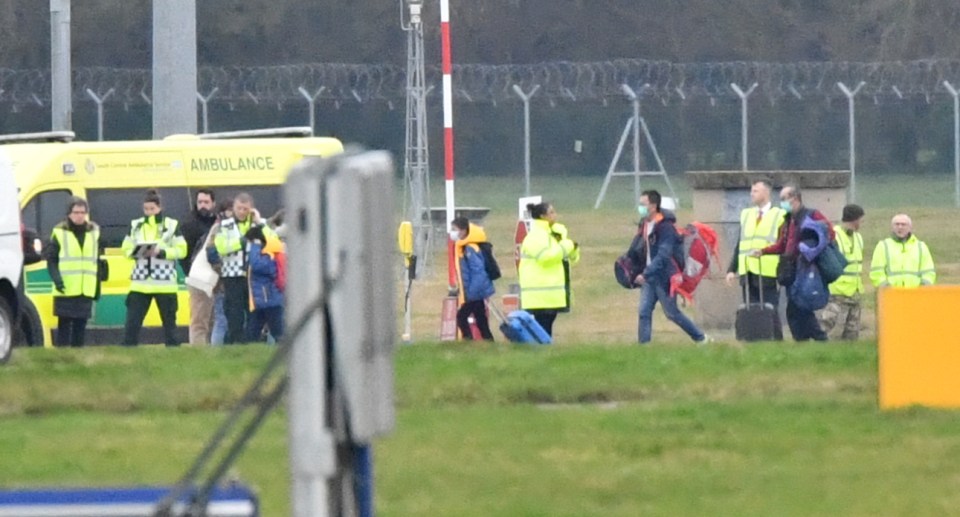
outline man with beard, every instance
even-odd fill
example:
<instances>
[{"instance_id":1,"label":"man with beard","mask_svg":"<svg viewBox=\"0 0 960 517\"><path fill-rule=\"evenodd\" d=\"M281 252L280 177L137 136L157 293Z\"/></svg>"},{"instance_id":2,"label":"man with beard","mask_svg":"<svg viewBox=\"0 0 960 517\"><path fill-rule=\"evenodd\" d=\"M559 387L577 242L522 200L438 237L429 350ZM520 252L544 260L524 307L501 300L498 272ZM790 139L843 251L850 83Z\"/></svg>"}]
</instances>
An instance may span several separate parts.
<instances>
[{"instance_id":1,"label":"man with beard","mask_svg":"<svg viewBox=\"0 0 960 517\"><path fill-rule=\"evenodd\" d=\"M211 189L200 189L196 191L195 205L190 217L182 226L182 233L188 245L187 258L180 263L185 275L189 276L191 268L197 253L205 250L204 244L211 228L216 220L215 205L215 195ZM209 343L214 301L204 290L188 285L190 309L189 341L190 345L204 345Z\"/></svg>"}]
</instances>

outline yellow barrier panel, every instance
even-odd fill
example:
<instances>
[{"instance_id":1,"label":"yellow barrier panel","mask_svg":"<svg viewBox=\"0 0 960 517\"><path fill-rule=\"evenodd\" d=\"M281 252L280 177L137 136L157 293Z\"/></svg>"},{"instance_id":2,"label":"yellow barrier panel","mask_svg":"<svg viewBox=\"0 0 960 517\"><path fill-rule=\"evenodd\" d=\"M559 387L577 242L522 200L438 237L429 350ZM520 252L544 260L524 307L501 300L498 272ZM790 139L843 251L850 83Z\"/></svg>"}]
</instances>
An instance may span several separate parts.
<instances>
[{"instance_id":1,"label":"yellow barrier panel","mask_svg":"<svg viewBox=\"0 0 960 517\"><path fill-rule=\"evenodd\" d=\"M914 405L947 408L960 408L960 319L956 311L960 304L960 286L930 286L913 289L885 288L879 292L877 316L879 357L879 403L882 410Z\"/></svg>"}]
</instances>

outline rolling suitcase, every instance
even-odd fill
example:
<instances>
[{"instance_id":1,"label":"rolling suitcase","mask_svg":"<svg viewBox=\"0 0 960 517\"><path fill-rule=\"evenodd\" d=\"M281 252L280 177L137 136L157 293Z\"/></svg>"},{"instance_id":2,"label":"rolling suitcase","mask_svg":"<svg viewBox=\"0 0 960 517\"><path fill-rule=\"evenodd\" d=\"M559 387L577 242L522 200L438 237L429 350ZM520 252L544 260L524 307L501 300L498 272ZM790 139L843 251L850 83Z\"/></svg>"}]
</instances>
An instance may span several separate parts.
<instances>
[{"instance_id":1,"label":"rolling suitcase","mask_svg":"<svg viewBox=\"0 0 960 517\"><path fill-rule=\"evenodd\" d=\"M515 310L504 316L501 310L494 303L488 303L490 310L500 322L500 330L509 341L514 343L535 344L552 344L551 337L529 312L521 310Z\"/></svg>"},{"instance_id":2,"label":"rolling suitcase","mask_svg":"<svg viewBox=\"0 0 960 517\"><path fill-rule=\"evenodd\" d=\"M771 341L777 339L776 327L779 323L779 318L773 304L765 303L763 298L762 273L758 277L760 303L750 303L747 288L747 281L745 277L743 284L745 302L741 305L736 314L735 327L735 338L739 341Z\"/></svg>"}]
</instances>

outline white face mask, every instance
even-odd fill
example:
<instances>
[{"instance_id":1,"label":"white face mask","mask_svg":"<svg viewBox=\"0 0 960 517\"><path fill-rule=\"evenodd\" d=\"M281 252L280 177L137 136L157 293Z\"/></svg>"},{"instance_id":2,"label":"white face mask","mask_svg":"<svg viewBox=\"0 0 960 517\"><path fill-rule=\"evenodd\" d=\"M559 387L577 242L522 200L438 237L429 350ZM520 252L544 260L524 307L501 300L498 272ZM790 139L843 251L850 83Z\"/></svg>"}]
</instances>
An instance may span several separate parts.
<instances>
[{"instance_id":1,"label":"white face mask","mask_svg":"<svg viewBox=\"0 0 960 517\"><path fill-rule=\"evenodd\" d=\"M449 233L450 239L454 241L460 240L459 231L457 230L450 230Z\"/></svg>"}]
</instances>

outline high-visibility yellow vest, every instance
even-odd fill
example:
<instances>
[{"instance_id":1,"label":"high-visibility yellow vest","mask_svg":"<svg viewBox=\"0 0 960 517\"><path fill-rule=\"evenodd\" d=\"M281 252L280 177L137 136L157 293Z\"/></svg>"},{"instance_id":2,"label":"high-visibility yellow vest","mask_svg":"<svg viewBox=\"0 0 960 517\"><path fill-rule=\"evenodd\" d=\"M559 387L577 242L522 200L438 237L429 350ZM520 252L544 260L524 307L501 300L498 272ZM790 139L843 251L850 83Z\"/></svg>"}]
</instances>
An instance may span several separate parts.
<instances>
[{"instance_id":1,"label":"high-visibility yellow vest","mask_svg":"<svg viewBox=\"0 0 960 517\"><path fill-rule=\"evenodd\" d=\"M185 238L178 231L179 223L175 218L163 217L162 223L158 225L153 217L143 217L131 221L131 231L125 238L121 247L126 257L137 258L131 275L130 291L144 293L176 293L178 289L177 260L185 258L187 253L187 244ZM164 258L138 258L132 256L137 244L156 242L159 249L164 250Z\"/></svg>"},{"instance_id":2,"label":"high-visibility yellow vest","mask_svg":"<svg viewBox=\"0 0 960 517\"><path fill-rule=\"evenodd\" d=\"M759 215L759 207L754 206L743 210L740 216L740 236L738 256L738 274L742 276L749 272L759 276L762 271L764 277L775 277L780 255L765 255L759 258L748 257L751 251L762 249L775 243L778 237L778 232L784 221L784 212L780 207L772 206L758 223L757 219Z\"/></svg>"},{"instance_id":3,"label":"high-visibility yellow vest","mask_svg":"<svg viewBox=\"0 0 960 517\"><path fill-rule=\"evenodd\" d=\"M522 242L520 252L520 260L518 272L521 293L521 305L523 309L558 309L567 307L563 261L578 258L578 253L574 256L575 252L573 242L568 238L562 238L559 242L553 235L548 220L533 220L529 232Z\"/></svg>"},{"instance_id":4,"label":"high-visibility yellow vest","mask_svg":"<svg viewBox=\"0 0 960 517\"><path fill-rule=\"evenodd\" d=\"M863 239L861 234L855 230L850 236L841 225L836 225L834 229L837 243L848 263L841 277L829 285L829 290L832 295L851 297L864 292L864 286L862 277L863 253Z\"/></svg>"},{"instance_id":5,"label":"high-visibility yellow vest","mask_svg":"<svg viewBox=\"0 0 960 517\"><path fill-rule=\"evenodd\" d=\"M218 231L214 239L214 243L221 260L221 276L226 278L241 277L246 277L246 256L243 241L243 237L249 229L252 223L252 218L248 217L245 221L237 221L233 219L224 220L219 224Z\"/></svg>"},{"instance_id":6,"label":"high-visibility yellow vest","mask_svg":"<svg viewBox=\"0 0 960 517\"><path fill-rule=\"evenodd\" d=\"M870 275L871 281L875 287L889 286L902 287L916 287L922 285L933 285L936 280L935 266L929 249L925 243L917 239L915 235L911 235L905 242L900 242L891 237L886 238L877 244L872 259Z\"/></svg>"},{"instance_id":7,"label":"high-visibility yellow vest","mask_svg":"<svg viewBox=\"0 0 960 517\"><path fill-rule=\"evenodd\" d=\"M60 223L53 228L51 239L59 245L59 271L63 281L64 289L63 293L54 290L53 296L72 297L81 296L92 298L96 296L98 280L98 267L99 227L92 225L92 229L88 231L82 246L76 236L68 227L66 223Z\"/></svg>"}]
</instances>

